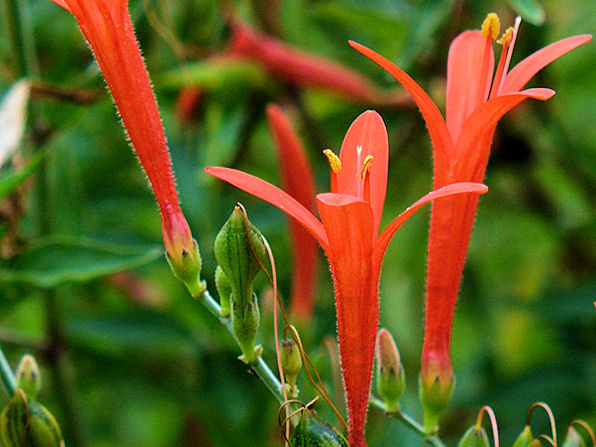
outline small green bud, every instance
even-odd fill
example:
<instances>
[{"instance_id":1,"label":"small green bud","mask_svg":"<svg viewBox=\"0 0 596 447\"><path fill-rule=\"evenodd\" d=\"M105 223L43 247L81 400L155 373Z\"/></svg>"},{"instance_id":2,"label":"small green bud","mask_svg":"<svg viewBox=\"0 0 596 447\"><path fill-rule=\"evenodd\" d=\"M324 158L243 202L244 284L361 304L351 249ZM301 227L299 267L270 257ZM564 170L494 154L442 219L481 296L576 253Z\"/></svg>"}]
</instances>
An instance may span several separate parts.
<instances>
[{"instance_id":1,"label":"small green bud","mask_svg":"<svg viewBox=\"0 0 596 447\"><path fill-rule=\"evenodd\" d=\"M490 447L490 443L486 432L482 426L474 425L468 429L460 441L457 447Z\"/></svg>"},{"instance_id":2,"label":"small green bud","mask_svg":"<svg viewBox=\"0 0 596 447\"><path fill-rule=\"evenodd\" d=\"M224 317L230 317L230 297L232 293L231 285L227 277L222 268L218 265L215 271L215 282L216 286L220 299L220 315Z\"/></svg>"},{"instance_id":3,"label":"small green bud","mask_svg":"<svg viewBox=\"0 0 596 447\"><path fill-rule=\"evenodd\" d=\"M232 292L230 296L231 304L232 326L234 333L243 354L240 359L249 364L256 362L260 354L259 349L254 346L260 321L260 316L257 298L253 291L253 281L266 257L266 251L262 236L252 224L247 221L240 205L237 205L229 219L217 235L214 245L214 251L216 259L227 278L231 287Z\"/></svg>"},{"instance_id":4,"label":"small green bud","mask_svg":"<svg viewBox=\"0 0 596 447\"><path fill-rule=\"evenodd\" d=\"M585 447L586 445L584 440L574 428L573 426L570 426L568 430L567 435L562 446L563 447Z\"/></svg>"},{"instance_id":5,"label":"small green bud","mask_svg":"<svg viewBox=\"0 0 596 447\"><path fill-rule=\"evenodd\" d=\"M529 446L534 439L532 433L530 425L526 425L524 429L513 444L513 447L529 447Z\"/></svg>"},{"instance_id":6,"label":"small green bud","mask_svg":"<svg viewBox=\"0 0 596 447\"><path fill-rule=\"evenodd\" d=\"M196 298L200 298L206 288L205 283L200 278L200 274L202 266L202 261L198 245L196 241L192 238L192 246L190 251L182 248L181 257L175 258L166 250L166 258L170 266L172 271L177 278L184 283L191 295Z\"/></svg>"},{"instance_id":7,"label":"small green bud","mask_svg":"<svg viewBox=\"0 0 596 447\"><path fill-rule=\"evenodd\" d=\"M296 343L293 339L288 339L281 342L280 353L282 369L284 374L285 380L290 387L290 391L295 397L298 393L296 385L297 377L303 365L300 351Z\"/></svg>"},{"instance_id":8,"label":"small green bud","mask_svg":"<svg viewBox=\"0 0 596 447\"><path fill-rule=\"evenodd\" d=\"M17 391L0 415L0 432L3 440L6 447L21 447L25 446L34 447L64 447L64 443L60 429L53 415L43 406L33 399L28 399L23 390L17 389Z\"/></svg>"},{"instance_id":9,"label":"small green bud","mask_svg":"<svg viewBox=\"0 0 596 447\"><path fill-rule=\"evenodd\" d=\"M441 383L438 374L430 383L421 376L419 378L419 399L423 408L424 418L424 428L427 433L432 434L438 432L439 424L439 420L441 416L447 408L451 400L455 384L455 379L452 374L451 380L446 383Z\"/></svg>"},{"instance_id":10,"label":"small green bud","mask_svg":"<svg viewBox=\"0 0 596 447\"><path fill-rule=\"evenodd\" d=\"M314 410L305 409L301 414L299 423L295 427L289 442L291 447L349 447L347 440L329 424L318 416Z\"/></svg>"},{"instance_id":11,"label":"small green bud","mask_svg":"<svg viewBox=\"0 0 596 447\"><path fill-rule=\"evenodd\" d=\"M36 398L41 388L41 378L38 366L35 358L31 355L27 354L22 357L16 371L16 376L17 388L22 389L29 398Z\"/></svg>"},{"instance_id":12,"label":"small green bud","mask_svg":"<svg viewBox=\"0 0 596 447\"><path fill-rule=\"evenodd\" d=\"M397 412L399 409L399 401L405 390L405 373L400 360L400 356L394 340L390 332L385 329L381 329L377 335L376 346L377 382L377 391L379 395L385 403L385 408L387 412Z\"/></svg>"}]
</instances>

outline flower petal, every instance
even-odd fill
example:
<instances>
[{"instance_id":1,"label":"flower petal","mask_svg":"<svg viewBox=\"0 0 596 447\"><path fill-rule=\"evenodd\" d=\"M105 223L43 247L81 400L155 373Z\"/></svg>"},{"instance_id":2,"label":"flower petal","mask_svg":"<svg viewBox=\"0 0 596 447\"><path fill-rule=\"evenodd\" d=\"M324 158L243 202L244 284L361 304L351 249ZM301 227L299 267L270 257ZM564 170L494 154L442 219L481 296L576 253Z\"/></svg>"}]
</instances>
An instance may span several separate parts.
<instances>
[{"instance_id":1,"label":"flower petal","mask_svg":"<svg viewBox=\"0 0 596 447\"><path fill-rule=\"evenodd\" d=\"M69 7L66 3L65 0L50 0L53 2L67 10L67 11L72 12Z\"/></svg>"},{"instance_id":2,"label":"flower petal","mask_svg":"<svg viewBox=\"0 0 596 447\"><path fill-rule=\"evenodd\" d=\"M551 44L539 50L526 58L516 65L505 77L501 91L504 93L511 92L516 92L523 88L532 77L542 69L549 64L570 51L588 42L592 39L592 35L579 35L563 39Z\"/></svg>"},{"instance_id":3,"label":"flower petal","mask_svg":"<svg viewBox=\"0 0 596 447\"><path fill-rule=\"evenodd\" d=\"M479 30L462 32L452 43L449 50L447 73L446 108L446 122L452 139L456 142L466 118L480 105L483 97L479 91L487 92L490 87L494 65L494 54L491 47L488 56L488 71L489 75L485 77L486 85L480 86L482 75L482 66L487 39L483 37Z\"/></svg>"},{"instance_id":4,"label":"flower petal","mask_svg":"<svg viewBox=\"0 0 596 447\"><path fill-rule=\"evenodd\" d=\"M311 232L325 251L328 251L328 241L323 226L314 215L295 199L277 187L263 180L244 172L228 168L220 167L208 167L204 170L209 174L233 185L272 204L301 223L305 228Z\"/></svg>"},{"instance_id":5,"label":"flower petal","mask_svg":"<svg viewBox=\"0 0 596 447\"><path fill-rule=\"evenodd\" d=\"M459 194L470 193L483 194L488 191L488 187L479 183L462 182L448 185L431 192L420 199L403 212L386 227L374 244L374 253L373 253L375 265L380 265L388 244L395 233L406 220L424 205L434 200Z\"/></svg>"},{"instance_id":6,"label":"flower petal","mask_svg":"<svg viewBox=\"0 0 596 447\"><path fill-rule=\"evenodd\" d=\"M364 181L361 177L363 162L370 154L373 158L368 171L370 190L369 198L363 197L369 202L373 213L375 234L379 231L386 192L388 167L388 141L386 128L380 115L374 111L368 110L357 117L348 130L342 144L340 156L342 168L337 174L337 192L362 198L363 191L358 192L358 188L364 189ZM358 155L357 147L361 147L361 151Z\"/></svg>"},{"instance_id":7,"label":"flower petal","mask_svg":"<svg viewBox=\"0 0 596 447\"><path fill-rule=\"evenodd\" d=\"M376 331L378 324L378 278L380 269L373 270L371 254L374 223L372 211L367 203L355 197L341 194L327 193L316 196L322 221L329 238L329 256L335 287L338 335L349 420L349 443L353 446L365 446L364 431L372 371Z\"/></svg>"},{"instance_id":8,"label":"flower petal","mask_svg":"<svg viewBox=\"0 0 596 447\"><path fill-rule=\"evenodd\" d=\"M417 105L425 121L428 128L433 147L435 160L435 176L440 172L447 169L449 157L453 152L453 144L448 132L447 127L440 112L434 103L426 93L413 79L397 66L377 53L355 42L351 41L348 43L356 50L370 59L384 69L390 74L410 93Z\"/></svg>"}]
</instances>

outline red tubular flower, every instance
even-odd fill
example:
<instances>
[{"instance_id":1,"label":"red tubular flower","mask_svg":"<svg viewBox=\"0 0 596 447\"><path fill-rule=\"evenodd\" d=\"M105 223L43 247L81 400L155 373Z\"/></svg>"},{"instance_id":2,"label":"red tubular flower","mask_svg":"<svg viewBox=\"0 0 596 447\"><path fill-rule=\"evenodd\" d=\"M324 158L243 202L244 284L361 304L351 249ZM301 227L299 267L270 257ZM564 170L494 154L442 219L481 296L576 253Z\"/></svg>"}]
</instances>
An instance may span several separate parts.
<instances>
[{"instance_id":1,"label":"red tubular flower","mask_svg":"<svg viewBox=\"0 0 596 447\"><path fill-rule=\"evenodd\" d=\"M542 68L573 49L588 42L592 36L580 35L561 40L544 48L525 59L509 72L508 67L521 20L517 18L514 28L509 28L498 42L503 46L499 63L493 77L494 61L492 40L498 36L500 25L496 14L489 14L481 31L467 31L458 36L451 45L448 60L447 87L447 120L443 119L438 109L422 88L403 71L386 59L371 50L352 42L351 46L378 64L398 80L409 92L417 104L427 125L433 146L434 156L434 189L456 182L483 182L494 131L500 118L518 104L528 98L548 100L555 92L545 88L520 89ZM437 381L443 394L449 394L452 388L453 376L450 354L450 339L454 310L478 200L478 195L459 196L433 202L429 238L426 301L425 335L422 357L422 371L423 387L429 389Z\"/></svg>"},{"instance_id":2,"label":"red tubular flower","mask_svg":"<svg viewBox=\"0 0 596 447\"><path fill-rule=\"evenodd\" d=\"M236 20L231 22L232 34L230 49L230 54L252 59L260 63L275 77L288 83L302 87L313 87L335 92L346 98L359 102L371 104L388 103L386 96L375 87L372 83L356 72L334 61L292 47L277 39L263 35L244 23Z\"/></svg>"},{"instance_id":3,"label":"red tubular flower","mask_svg":"<svg viewBox=\"0 0 596 447\"><path fill-rule=\"evenodd\" d=\"M222 167L208 167L206 172L267 201L298 221L315 237L327 255L334 280L339 344L349 420L349 442L352 447L365 447L364 431L378 319L378 283L382 261L387 245L399 227L420 207L432 200L460 193L483 193L488 190L483 184L465 183L449 185L432 192L416 202L386 227L379 236L379 231L386 190L388 163L388 145L386 129L380 116L375 111L366 111L356 119L346 134L339 158L330 151L325 151L331 166L331 192L316 195L321 222L297 200L277 187L246 173Z\"/></svg>"},{"instance_id":4,"label":"red tubular flower","mask_svg":"<svg viewBox=\"0 0 596 447\"><path fill-rule=\"evenodd\" d=\"M127 6L128 0L52 0L73 14L78 21L79 26L90 45L109 87L125 127L138 157L148 177L158 202L162 221L162 233L165 246L171 260L178 264L195 251L190 229L180 208L172 172L167 145L157 105L136 39Z\"/></svg>"},{"instance_id":5,"label":"red tubular flower","mask_svg":"<svg viewBox=\"0 0 596 447\"><path fill-rule=\"evenodd\" d=\"M312 170L308 162L305 150L289 121L278 106L270 105L267 109L267 115L270 129L273 135L279 156L282 183L283 189L297 200L313 214L315 207L314 201L315 188ZM306 229L293 219L289 219L293 261L293 277L290 312L292 316L303 319L309 319L312 315L316 285L318 250L316 242Z\"/></svg>"}]
</instances>

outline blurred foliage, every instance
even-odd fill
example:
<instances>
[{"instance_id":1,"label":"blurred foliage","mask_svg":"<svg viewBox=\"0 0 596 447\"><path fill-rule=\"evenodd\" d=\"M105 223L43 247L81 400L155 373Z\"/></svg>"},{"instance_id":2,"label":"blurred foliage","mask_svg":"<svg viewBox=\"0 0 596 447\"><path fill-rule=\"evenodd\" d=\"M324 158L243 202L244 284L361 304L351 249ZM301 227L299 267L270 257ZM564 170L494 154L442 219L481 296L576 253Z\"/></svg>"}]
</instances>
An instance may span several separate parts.
<instances>
[{"instance_id":1,"label":"blurred foliage","mask_svg":"<svg viewBox=\"0 0 596 447\"><path fill-rule=\"evenodd\" d=\"M239 353L227 333L174 279L155 245L161 244L159 214L144 177L127 143L101 76L73 18L48 0L26 0L33 26L40 80L53 86L97 94L97 101L75 102L56 95L34 96L28 136L13 159L0 172L1 193L22 186L0 205L2 260L0 264L0 343L14 364L25 351L36 353L48 382L56 385L48 346L47 304L39 288L52 288L63 323L63 338L74 386L68 392L75 400L86 446L189 446L278 445L277 403L236 358ZM498 12L504 24L512 23L516 12L525 17L513 59L517 60L562 37L596 31L596 3L591 0L566 1L546 0L475 1L419 0L272 0L268 1L162 0L131 0L129 6L163 117L183 208L204 257L204 276L214 292L212 240L238 200L245 205L251 219L271 243L277 262L282 297L290 293L290 262L285 217L275 208L204 175L205 165L230 165L279 184L276 160L263 109L270 102L282 104L291 115L307 147L320 190L327 189L328 167L320 152L327 147L338 149L349 124L364 108L327 93L286 86L251 63L232 66L211 59L224 49L230 33L221 12L232 6L241 18L293 45L351 66L384 88L395 87L389 76L345 45L349 38L371 47L406 69L441 105L448 44L461 30L478 27L488 11ZM592 303L596 298L596 89L596 53L592 42L542 71L532 83L558 91L549 103L525 103L499 123L486 180L491 192L481 199L455 321L453 352L458 386L441 433L451 445L467 429L481 405L492 405L499 419L502 443L510 446L523 427L528 406L539 399L551 404L562 432L572 419L582 418L596 426L596 315ZM421 343L428 209L411 218L388 249L381 281L381 323L395 334L406 370L408 389L402 407L419 417L416 388ZM385 218L386 222L432 188L430 143L422 120L415 108L379 110L388 125L391 161ZM332 287L327 268L321 260L316 316L300 327L305 344L331 393L342 399L342 391L333 387L333 366L324 338L335 331ZM369 413L368 436L370 446L419 445L420 440L373 408ZM0 27L0 92L2 96L20 76L7 26ZM174 112L178 93L193 82L201 87L194 113L182 119ZM271 304L262 299L264 358L273 365ZM55 386L45 386L40 398L61 422L65 418ZM47 186L41 193L24 177L41 165ZM304 401L315 395L303 375L298 379ZM548 432L545 418L535 417L534 433ZM46 221L39 223L39 200L49 212ZM333 422L333 414L320 404L319 413ZM257 290L266 290L265 278L259 278ZM44 150L45 159L33 155L36 148ZM124 282L112 274L125 270Z\"/></svg>"}]
</instances>

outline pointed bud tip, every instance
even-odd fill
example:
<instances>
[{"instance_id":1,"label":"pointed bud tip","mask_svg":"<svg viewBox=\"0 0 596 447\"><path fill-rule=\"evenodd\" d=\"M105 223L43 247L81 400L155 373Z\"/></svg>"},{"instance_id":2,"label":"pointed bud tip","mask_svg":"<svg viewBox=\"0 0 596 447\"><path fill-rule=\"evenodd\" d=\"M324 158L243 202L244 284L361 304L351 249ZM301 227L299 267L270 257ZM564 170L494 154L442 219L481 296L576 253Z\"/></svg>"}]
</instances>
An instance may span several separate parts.
<instances>
[{"instance_id":1,"label":"pointed bud tip","mask_svg":"<svg viewBox=\"0 0 596 447\"><path fill-rule=\"evenodd\" d=\"M17 387L25 392L26 395L31 398L35 398L41 389L41 377L38 365L35 359L32 355L27 354L22 357L17 368L16 373Z\"/></svg>"},{"instance_id":2,"label":"pointed bud tip","mask_svg":"<svg viewBox=\"0 0 596 447\"><path fill-rule=\"evenodd\" d=\"M398 349L392 336L386 329L381 329L377 335L376 346L377 372L377 391L379 395L385 403L385 410L388 412L395 412L399 410L399 401L405 390L406 383L404 370L400 360Z\"/></svg>"}]
</instances>

